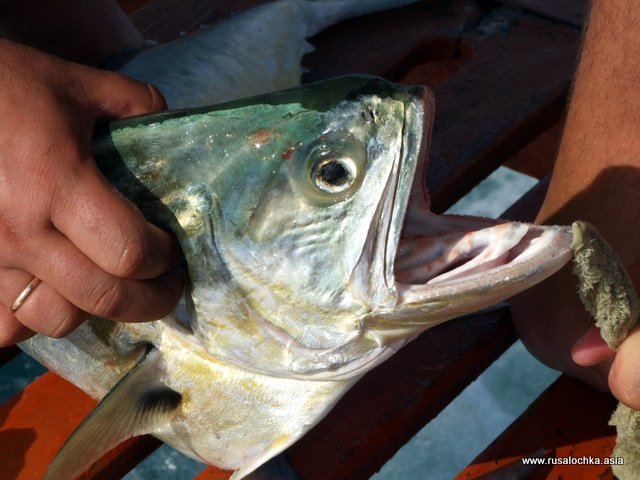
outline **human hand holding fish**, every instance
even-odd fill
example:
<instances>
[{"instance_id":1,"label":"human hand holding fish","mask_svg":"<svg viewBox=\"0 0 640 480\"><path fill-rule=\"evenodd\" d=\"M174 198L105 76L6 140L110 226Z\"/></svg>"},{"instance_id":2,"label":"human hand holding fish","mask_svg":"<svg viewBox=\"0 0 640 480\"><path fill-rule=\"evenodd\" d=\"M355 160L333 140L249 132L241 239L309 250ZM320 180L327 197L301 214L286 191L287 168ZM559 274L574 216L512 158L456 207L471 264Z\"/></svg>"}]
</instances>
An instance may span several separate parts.
<instances>
[{"instance_id":1,"label":"human hand holding fish","mask_svg":"<svg viewBox=\"0 0 640 480\"><path fill-rule=\"evenodd\" d=\"M55 58L28 47L0 40L0 178L0 304L0 345L7 345L27 338L37 332L56 337L67 334L90 314L99 314L121 320L147 320L161 317L173 308L184 282L178 267L181 262L178 246L169 234L147 222L136 207L113 189L97 169L91 155L91 141L95 121L145 113L164 109L164 100L156 89L114 73L101 71ZM42 281L17 308L9 308L35 276Z\"/></svg>"}]
</instances>

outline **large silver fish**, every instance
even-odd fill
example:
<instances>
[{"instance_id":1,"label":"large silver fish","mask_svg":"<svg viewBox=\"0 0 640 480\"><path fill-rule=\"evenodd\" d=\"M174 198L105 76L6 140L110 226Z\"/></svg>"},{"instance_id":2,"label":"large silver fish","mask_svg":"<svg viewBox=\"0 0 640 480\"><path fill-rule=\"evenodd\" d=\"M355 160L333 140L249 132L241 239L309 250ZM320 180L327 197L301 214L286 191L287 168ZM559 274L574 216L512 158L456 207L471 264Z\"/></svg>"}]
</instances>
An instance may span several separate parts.
<instances>
[{"instance_id":1,"label":"large silver fish","mask_svg":"<svg viewBox=\"0 0 640 480\"><path fill-rule=\"evenodd\" d=\"M236 471L233 478L241 478L303 436L363 374L382 362L425 329L456 316L489 306L541 281L569 260L570 229L461 217L442 217L429 214L422 185L433 107L430 94L423 87L406 87L369 77L346 77L208 108L157 114L114 122L94 143L94 157L111 182L140 207L147 217L177 236L188 263L190 286L175 311L164 319L144 324L126 324L93 317L65 339L35 337L20 347L96 398L104 399L70 438L50 468L47 478L71 478L116 444L133 435L151 433L192 458Z\"/></svg>"}]
</instances>

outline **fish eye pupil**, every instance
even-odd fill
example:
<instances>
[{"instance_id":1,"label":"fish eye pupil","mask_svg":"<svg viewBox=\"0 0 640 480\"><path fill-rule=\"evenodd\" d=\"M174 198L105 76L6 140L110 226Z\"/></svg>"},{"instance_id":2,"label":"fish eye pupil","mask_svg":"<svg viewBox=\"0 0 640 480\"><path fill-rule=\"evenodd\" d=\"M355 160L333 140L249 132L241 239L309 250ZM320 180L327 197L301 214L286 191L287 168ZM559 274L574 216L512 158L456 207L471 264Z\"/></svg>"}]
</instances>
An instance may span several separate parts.
<instances>
[{"instance_id":1,"label":"fish eye pupil","mask_svg":"<svg viewBox=\"0 0 640 480\"><path fill-rule=\"evenodd\" d=\"M321 180L325 183L329 185L337 186L342 184L346 182L349 178L349 174L346 168L339 162L335 161L331 161L326 163L321 166L318 173Z\"/></svg>"},{"instance_id":2,"label":"fish eye pupil","mask_svg":"<svg viewBox=\"0 0 640 480\"><path fill-rule=\"evenodd\" d=\"M295 180L292 185L310 204L326 206L336 204L350 198L358 189L361 185L366 172L367 160L367 147L364 142L355 138L348 132L337 131L329 131L298 151L296 157L301 161L289 162L290 168L295 168L292 173Z\"/></svg>"},{"instance_id":3,"label":"fish eye pupil","mask_svg":"<svg viewBox=\"0 0 640 480\"><path fill-rule=\"evenodd\" d=\"M356 179L357 171L355 164L348 158L334 158L321 160L312 167L310 178L315 188L324 194L340 194L348 190L354 183Z\"/></svg>"}]
</instances>

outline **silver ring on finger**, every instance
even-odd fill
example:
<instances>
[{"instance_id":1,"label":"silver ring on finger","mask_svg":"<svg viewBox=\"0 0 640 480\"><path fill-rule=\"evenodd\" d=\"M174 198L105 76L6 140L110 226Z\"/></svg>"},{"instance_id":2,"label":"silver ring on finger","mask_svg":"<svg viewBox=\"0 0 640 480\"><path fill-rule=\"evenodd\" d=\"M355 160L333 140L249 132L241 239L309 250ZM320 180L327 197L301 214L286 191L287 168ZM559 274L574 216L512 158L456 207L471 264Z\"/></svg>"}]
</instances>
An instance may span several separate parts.
<instances>
[{"instance_id":1,"label":"silver ring on finger","mask_svg":"<svg viewBox=\"0 0 640 480\"><path fill-rule=\"evenodd\" d=\"M10 311L15 312L22 306L29 296L37 287L41 282L39 278L34 276L32 280L29 283L10 306Z\"/></svg>"}]
</instances>

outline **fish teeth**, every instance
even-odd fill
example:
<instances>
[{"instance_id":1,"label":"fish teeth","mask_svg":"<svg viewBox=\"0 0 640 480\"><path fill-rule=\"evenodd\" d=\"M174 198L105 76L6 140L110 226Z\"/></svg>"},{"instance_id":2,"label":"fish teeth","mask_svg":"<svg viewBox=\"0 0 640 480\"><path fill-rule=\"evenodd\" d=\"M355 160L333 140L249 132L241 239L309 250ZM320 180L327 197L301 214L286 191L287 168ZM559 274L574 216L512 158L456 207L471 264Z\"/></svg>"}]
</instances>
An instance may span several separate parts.
<instances>
[{"instance_id":1,"label":"fish teeth","mask_svg":"<svg viewBox=\"0 0 640 480\"><path fill-rule=\"evenodd\" d=\"M422 284L427 283L436 283L487 270L506 263L510 258L512 249L517 246L529 231L525 224L504 224L469 232L459 232L429 237L416 237L403 240L395 264L397 278L404 283Z\"/></svg>"},{"instance_id":2,"label":"fish teeth","mask_svg":"<svg viewBox=\"0 0 640 480\"><path fill-rule=\"evenodd\" d=\"M436 283L451 280L463 276L467 276L477 272L487 270L499 265L504 264L509 255L509 251L519 243L529 231L528 225L522 224L512 224L506 223L489 229L485 229L478 232L474 232L470 240L473 244L477 242L486 244L485 248L475 257L462 265L432 279L429 283ZM456 258L451 259L455 262Z\"/></svg>"}]
</instances>

